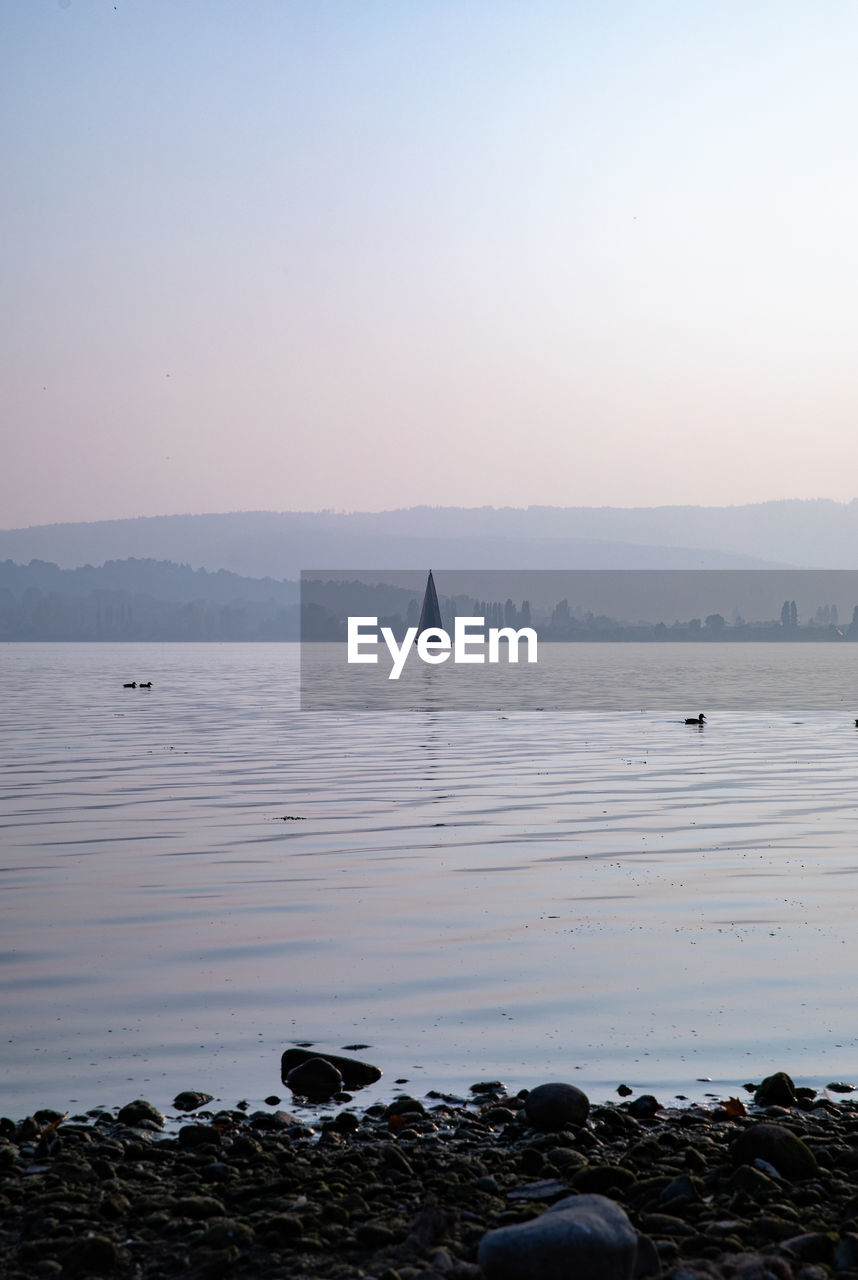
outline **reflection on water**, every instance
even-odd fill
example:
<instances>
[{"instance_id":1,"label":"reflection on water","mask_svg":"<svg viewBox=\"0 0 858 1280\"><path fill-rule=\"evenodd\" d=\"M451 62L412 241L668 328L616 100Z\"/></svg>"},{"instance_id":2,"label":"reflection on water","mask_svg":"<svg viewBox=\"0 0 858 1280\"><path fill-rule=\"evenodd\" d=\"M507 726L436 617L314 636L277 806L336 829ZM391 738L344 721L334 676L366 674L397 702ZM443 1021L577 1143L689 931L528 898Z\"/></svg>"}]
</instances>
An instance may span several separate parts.
<instances>
[{"instance_id":1,"label":"reflection on water","mask_svg":"<svg viewBox=\"0 0 858 1280\"><path fill-rule=\"evenodd\" d=\"M114 1103L142 1093L163 1104L181 1088L203 1088L227 1102L279 1092L279 1055L291 1042L310 1040L331 1051L358 1041L386 1074L375 1095L390 1095L399 1076L413 1089L462 1089L480 1077L504 1078L511 1088L559 1077L606 1098L621 1080L652 1091L694 1093L698 1075L739 1084L781 1067L814 1084L858 1072L850 1003L856 944L850 918L856 883L856 733L852 646L707 646L686 655L664 645L665 683L678 664L695 663L696 698L667 713L301 713L297 708L297 650L293 645L8 645L1 647L3 791L2 922L6 1044L2 1070L4 1110L15 1115L39 1105ZM554 646L554 650L618 695L654 646ZM800 712L789 716L718 708L756 695L765 647L772 681L792 680ZM680 722L702 708L711 719L704 732ZM130 679L153 679L152 691L123 689Z\"/></svg>"},{"instance_id":2,"label":"reflection on water","mask_svg":"<svg viewBox=\"0 0 858 1280\"><path fill-rule=\"evenodd\" d=\"M346 644L306 643L300 647L300 699L303 710L328 711L380 710L471 711L640 711L699 714L698 699L705 690L708 709L794 715L811 709L836 711L858 705L858 646L848 643L539 643L537 663L525 662L523 644L519 662L506 662L507 645L501 647L502 658L497 664L463 665L448 661L433 667L411 654L398 679L390 679L391 659L383 645L374 665L348 664Z\"/></svg>"}]
</instances>

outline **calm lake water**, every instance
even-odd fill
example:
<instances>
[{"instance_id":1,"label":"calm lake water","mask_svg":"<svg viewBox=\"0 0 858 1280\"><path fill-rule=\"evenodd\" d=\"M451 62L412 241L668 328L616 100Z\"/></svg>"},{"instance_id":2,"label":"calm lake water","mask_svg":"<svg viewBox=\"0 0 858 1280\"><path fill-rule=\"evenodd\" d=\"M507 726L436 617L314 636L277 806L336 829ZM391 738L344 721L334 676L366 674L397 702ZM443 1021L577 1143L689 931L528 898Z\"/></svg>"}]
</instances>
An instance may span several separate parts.
<instances>
[{"instance_id":1,"label":"calm lake water","mask_svg":"<svg viewBox=\"0 0 858 1280\"><path fill-rule=\"evenodd\" d=\"M380 1085L355 1096L362 1103L430 1087L460 1093L477 1079L500 1078L513 1090L554 1078L575 1082L596 1101L610 1097L620 1082L663 1097L736 1093L743 1083L783 1067L803 1084L858 1078L855 905L858 871L858 645L569 645L549 648L558 687L573 677L591 690L589 710L555 712L300 712L297 645L0 645L2 785L2 918L3 1052L0 1064L0 1111L17 1117L39 1106L115 1105L141 1095L164 1107L181 1088L204 1089L227 1105L285 1092L278 1076L282 1049L307 1040L330 1052L354 1044L386 1073ZM624 702L630 712L598 711L599 689ZM702 732L680 722L701 709L711 718ZM131 679L154 681L151 691L123 689ZM642 706L641 688L658 692Z\"/></svg>"}]
</instances>

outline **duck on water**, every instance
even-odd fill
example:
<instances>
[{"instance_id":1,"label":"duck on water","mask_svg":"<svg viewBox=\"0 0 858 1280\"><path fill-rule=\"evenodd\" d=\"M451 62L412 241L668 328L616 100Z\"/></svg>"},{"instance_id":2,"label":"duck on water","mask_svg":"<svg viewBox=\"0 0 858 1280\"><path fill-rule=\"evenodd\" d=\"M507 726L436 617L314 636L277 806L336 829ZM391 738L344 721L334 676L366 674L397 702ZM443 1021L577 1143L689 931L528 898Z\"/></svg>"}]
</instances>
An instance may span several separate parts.
<instances>
[{"instance_id":1,"label":"duck on water","mask_svg":"<svg viewBox=\"0 0 858 1280\"><path fill-rule=\"evenodd\" d=\"M686 718L684 722L687 725L704 725L706 721L706 717L702 712L696 717Z\"/></svg>"}]
</instances>

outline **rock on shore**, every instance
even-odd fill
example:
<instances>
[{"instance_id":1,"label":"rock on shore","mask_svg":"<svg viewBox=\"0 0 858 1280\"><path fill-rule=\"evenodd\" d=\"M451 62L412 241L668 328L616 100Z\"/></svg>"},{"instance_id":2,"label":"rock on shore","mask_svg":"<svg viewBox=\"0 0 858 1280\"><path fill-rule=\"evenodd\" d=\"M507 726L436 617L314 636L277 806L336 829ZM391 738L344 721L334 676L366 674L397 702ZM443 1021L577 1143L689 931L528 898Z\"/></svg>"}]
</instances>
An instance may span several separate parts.
<instances>
[{"instance_id":1,"label":"rock on shore","mask_svg":"<svg viewBox=\"0 0 858 1280\"><path fill-rule=\"evenodd\" d=\"M565 1198L549 1206L542 1215L524 1223L500 1227L485 1233L478 1250L478 1263L488 1280L565 1280L572 1275L592 1280L628 1280L658 1274L660 1267L655 1246L645 1237L639 1237L622 1208L606 1196L582 1194Z\"/></svg>"},{"instance_id":2,"label":"rock on shore","mask_svg":"<svg viewBox=\"0 0 858 1280\"><path fill-rule=\"evenodd\" d=\"M290 1048L283 1053L281 1059L281 1077L284 1083L288 1083L290 1075L300 1068L304 1068L310 1063L324 1062L339 1073L341 1087L351 1090L356 1090L378 1081L383 1073L378 1067L350 1057L298 1048ZM328 1073L326 1080L334 1086L328 1092L332 1092L339 1086Z\"/></svg>"},{"instance_id":3,"label":"rock on shore","mask_svg":"<svg viewBox=\"0 0 858 1280\"><path fill-rule=\"evenodd\" d=\"M534 1126L526 1094L511 1096L496 1082L470 1100L439 1097L396 1099L388 1105L294 1116L281 1111L195 1110L192 1118L163 1122L159 1110L140 1099L119 1113L95 1112L71 1118L46 1110L17 1123L0 1118L0 1275L11 1280L113 1276L123 1280L164 1280L169 1277L263 1280L497 1280L546 1280L568 1274L579 1280L632 1280L660 1269L666 1280L828 1280L858 1280L858 1105L796 1093L790 1106L669 1110L647 1105L638 1119L629 1103L589 1107L586 1117L554 1129ZM589 1214L613 1240L590 1255L579 1242L573 1265L572 1241Z\"/></svg>"}]
</instances>

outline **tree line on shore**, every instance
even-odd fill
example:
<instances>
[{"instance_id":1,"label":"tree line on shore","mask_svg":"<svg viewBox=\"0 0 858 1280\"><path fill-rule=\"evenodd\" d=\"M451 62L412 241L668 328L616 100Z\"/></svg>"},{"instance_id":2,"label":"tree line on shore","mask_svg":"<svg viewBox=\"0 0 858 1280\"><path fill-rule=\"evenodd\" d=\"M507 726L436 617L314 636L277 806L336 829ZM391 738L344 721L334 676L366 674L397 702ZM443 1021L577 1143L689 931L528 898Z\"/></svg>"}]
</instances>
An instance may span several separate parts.
<instances>
[{"instance_id":1,"label":"tree line on shore","mask_svg":"<svg viewBox=\"0 0 858 1280\"><path fill-rule=\"evenodd\" d=\"M440 606L446 628L452 633L457 616L483 618L486 627L535 628L542 642L642 641L710 642L714 641L777 642L831 641L858 640L858 604L853 609L851 624L839 626L837 605L822 605L803 623L799 618L795 601L785 601L780 619L749 621L737 615L728 622L720 613L670 622L627 622L580 608L573 609L566 599L559 601L547 615L535 619L529 600L525 600L517 607L511 598L503 602L454 597L441 599ZM347 615L330 606L305 600L302 607L301 636L303 640L333 641L345 639ZM418 624L421 603L413 597L404 612L392 612L378 617L378 627L388 626L400 642L407 629Z\"/></svg>"},{"instance_id":2,"label":"tree line on shore","mask_svg":"<svg viewBox=\"0 0 858 1280\"><path fill-rule=\"evenodd\" d=\"M291 640L299 639L298 583L286 580L248 579L226 571L210 572L185 565L147 560L125 560L66 571L49 562L33 561L25 566L10 561L0 562L0 641L204 641Z\"/></svg>"},{"instance_id":3,"label":"tree line on shore","mask_svg":"<svg viewBox=\"0 0 858 1280\"><path fill-rule=\"evenodd\" d=\"M348 616L362 614L377 617L379 626L389 626L399 640L419 620L422 595L414 590L378 582L311 580L301 584L285 579L251 579L223 571L214 573L168 562L129 559L67 571L38 560L26 566L0 561L0 641L344 641ZM487 627L535 627L542 642L607 641L845 641L858 639L858 604L853 608L851 622L841 624L835 604L823 604L805 618L800 617L794 600L785 600L778 618L750 622L734 614L729 621L718 612L681 621L633 622L596 613L562 599L549 609L534 609L528 600L484 600L463 595L441 598L441 609L447 627L452 630L456 616L482 617Z\"/></svg>"}]
</instances>

